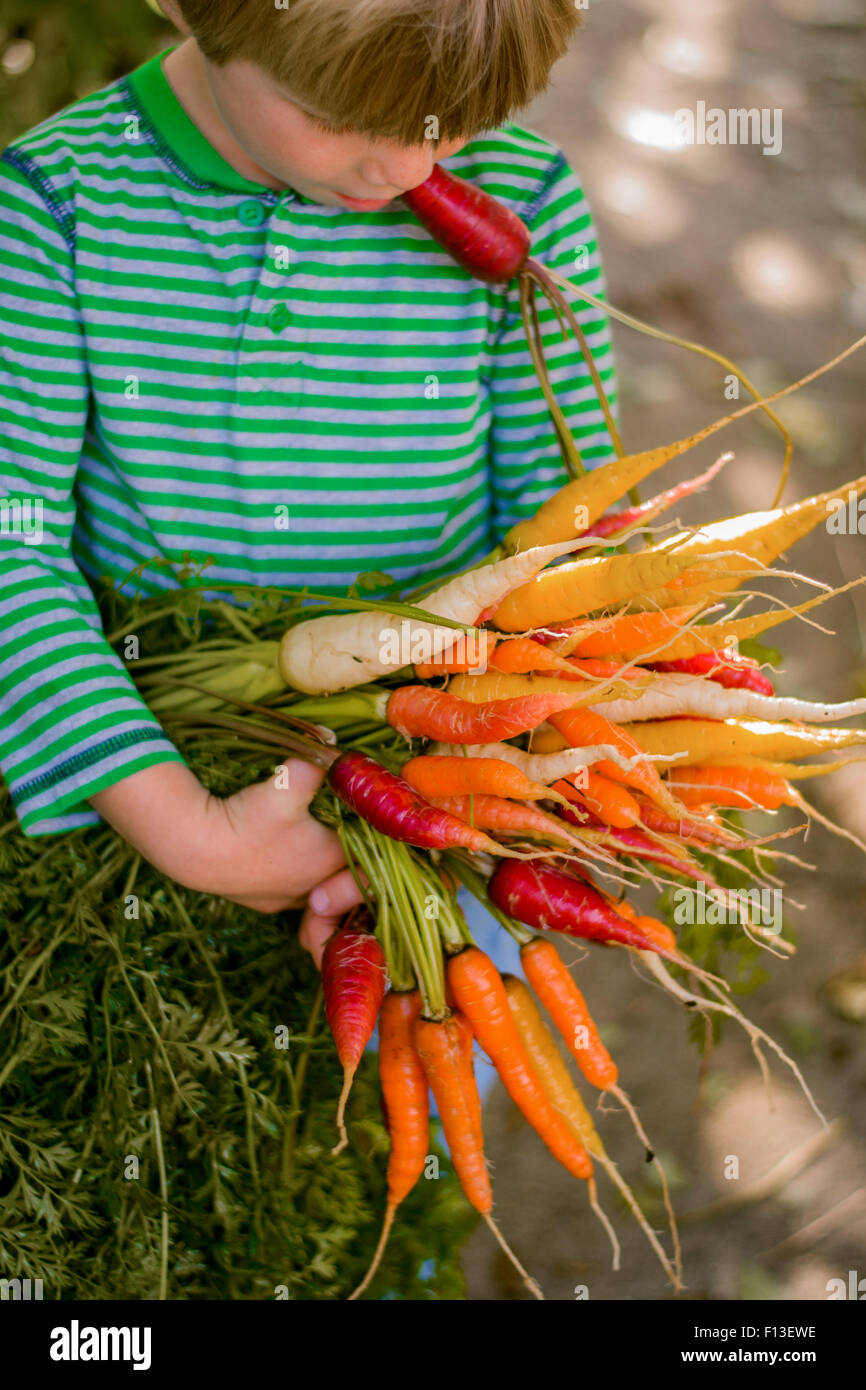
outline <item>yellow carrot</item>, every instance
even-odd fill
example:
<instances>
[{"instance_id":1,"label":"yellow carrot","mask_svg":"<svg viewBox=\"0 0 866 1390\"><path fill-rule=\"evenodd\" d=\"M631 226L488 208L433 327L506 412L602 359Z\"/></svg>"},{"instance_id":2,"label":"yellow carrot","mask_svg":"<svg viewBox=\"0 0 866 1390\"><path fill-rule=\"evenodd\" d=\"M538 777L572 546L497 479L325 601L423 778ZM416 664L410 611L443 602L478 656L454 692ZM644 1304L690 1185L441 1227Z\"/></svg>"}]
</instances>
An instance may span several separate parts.
<instances>
[{"instance_id":1,"label":"yellow carrot","mask_svg":"<svg viewBox=\"0 0 866 1390\"><path fill-rule=\"evenodd\" d=\"M473 704L539 694L559 694L572 696L574 705L594 703L603 699L626 698L631 694L636 695L658 677L652 671L635 680L602 680L584 681L553 676L532 674L518 675L490 671L478 675L464 674L453 677L448 684L448 692Z\"/></svg>"},{"instance_id":2,"label":"yellow carrot","mask_svg":"<svg viewBox=\"0 0 866 1390\"><path fill-rule=\"evenodd\" d=\"M733 422L796 390L831 368L866 342L866 338L862 338L841 354L798 381L763 399L747 405L679 441L635 454L620 457L572 481L544 503L535 516L514 526L505 537L504 545L507 552L511 553L577 536L595 522L610 506L658 468Z\"/></svg>"},{"instance_id":3,"label":"yellow carrot","mask_svg":"<svg viewBox=\"0 0 866 1390\"><path fill-rule=\"evenodd\" d=\"M574 561L542 572L510 594L495 611L494 624L501 631L521 631L570 620L588 613L631 602L647 608L689 604L736 588L744 579L763 570L795 542L828 517L833 507L866 490L866 475L838 488L771 511L748 513L704 526L697 533L681 533L641 552Z\"/></svg>"},{"instance_id":4,"label":"yellow carrot","mask_svg":"<svg viewBox=\"0 0 866 1390\"><path fill-rule=\"evenodd\" d=\"M636 722L623 725L623 729L633 737L644 751L663 760L670 759L680 765L711 763L716 764L742 763L744 757L759 757L772 760L785 761L866 743L866 729L814 727L761 721L732 720L716 721L686 718ZM676 754L684 752L686 757L676 758Z\"/></svg>"}]
</instances>

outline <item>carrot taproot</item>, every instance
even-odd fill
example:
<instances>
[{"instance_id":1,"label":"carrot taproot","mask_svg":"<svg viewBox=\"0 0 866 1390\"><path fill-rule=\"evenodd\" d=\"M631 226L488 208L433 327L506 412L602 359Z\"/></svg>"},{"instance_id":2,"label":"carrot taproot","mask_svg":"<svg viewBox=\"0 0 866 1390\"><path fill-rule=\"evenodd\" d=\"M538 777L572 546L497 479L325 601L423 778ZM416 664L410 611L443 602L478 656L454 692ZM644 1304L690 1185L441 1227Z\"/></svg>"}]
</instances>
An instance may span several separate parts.
<instances>
[{"instance_id":1,"label":"carrot taproot","mask_svg":"<svg viewBox=\"0 0 866 1390\"><path fill-rule=\"evenodd\" d=\"M636 745L663 764L669 762L712 765L738 763L744 755L786 761L823 752L866 744L866 729L813 727L765 721L732 719L714 720L679 718L623 724L623 733Z\"/></svg>"},{"instance_id":2,"label":"carrot taproot","mask_svg":"<svg viewBox=\"0 0 866 1390\"><path fill-rule=\"evenodd\" d=\"M674 1240L676 1265L672 1266L664 1250L626 1183L605 1150L586 1105L581 1097L525 983L515 976L505 975L504 979L509 1005L519 1034L548 1098L593 1158L600 1163L619 1190L674 1286L681 1287L679 1268L679 1248L674 1217L668 1198L664 1173L651 1150L631 1104L618 1087L611 1088L624 1104L660 1174Z\"/></svg>"},{"instance_id":3,"label":"carrot taproot","mask_svg":"<svg viewBox=\"0 0 866 1390\"><path fill-rule=\"evenodd\" d=\"M418 1016L413 1025L413 1042L438 1109L448 1147L464 1193L471 1204L481 1215L535 1297L540 1299L544 1296L505 1242L492 1218L493 1196L484 1154L481 1104L474 1076L473 1057L473 1031L468 1020L461 1013L453 1013L441 1022Z\"/></svg>"},{"instance_id":4,"label":"carrot taproot","mask_svg":"<svg viewBox=\"0 0 866 1390\"><path fill-rule=\"evenodd\" d=\"M623 785L587 768L581 774L581 785L577 785L570 779L563 779L554 784L554 790L559 792L570 801L587 808L604 823L610 826L625 828L632 826L640 821L640 808L638 803Z\"/></svg>"},{"instance_id":5,"label":"carrot taproot","mask_svg":"<svg viewBox=\"0 0 866 1390\"><path fill-rule=\"evenodd\" d=\"M415 675L420 680L429 680L438 676L486 668L499 636L487 630L479 628L475 632L459 636L450 648L431 661L414 662Z\"/></svg>"},{"instance_id":6,"label":"carrot taproot","mask_svg":"<svg viewBox=\"0 0 866 1390\"><path fill-rule=\"evenodd\" d=\"M650 831L679 837L685 840L693 840L733 848L738 845L738 837L723 827L704 817L700 820L686 816L674 817L668 816L652 803L641 799L640 804L641 823Z\"/></svg>"},{"instance_id":7,"label":"carrot taproot","mask_svg":"<svg viewBox=\"0 0 866 1390\"><path fill-rule=\"evenodd\" d=\"M333 764L328 774L328 783L344 803L358 815L390 838L422 848L465 848L479 852L496 853L501 852L495 841L425 801L409 784L367 755L356 750L344 752Z\"/></svg>"},{"instance_id":8,"label":"carrot taproot","mask_svg":"<svg viewBox=\"0 0 866 1390\"><path fill-rule=\"evenodd\" d=\"M547 719L552 712L568 707L572 701L571 695L557 692L524 695L513 699L491 700L476 704L449 691L418 685L399 687L389 698L387 708L388 722L405 737L444 740L466 744L490 740L505 740L530 730ZM470 681L470 676L457 676L455 681Z\"/></svg>"},{"instance_id":9,"label":"carrot taproot","mask_svg":"<svg viewBox=\"0 0 866 1390\"><path fill-rule=\"evenodd\" d=\"M562 708L581 703L591 703L602 693L615 693L620 688L615 680L606 681L602 687L598 682L580 678L577 672L569 665L567 673L508 673L490 670L482 674L459 674L450 678L447 691L458 698L474 704L482 704L492 701L552 695L562 698ZM651 673L646 673L647 684L652 680Z\"/></svg>"},{"instance_id":10,"label":"carrot taproot","mask_svg":"<svg viewBox=\"0 0 866 1390\"><path fill-rule=\"evenodd\" d=\"M494 1065L510 1096L556 1158L575 1178L588 1179L592 1174L592 1163L583 1145L576 1140L549 1101L532 1067L513 1020L501 976L487 955L474 946L466 948L448 960L446 972L461 1013L469 1020L473 1033Z\"/></svg>"},{"instance_id":11,"label":"carrot taproot","mask_svg":"<svg viewBox=\"0 0 866 1390\"><path fill-rule=\"evenodd\" d=\"M609 906L597 891L571 874L533 858L528 861L508 861L498 865L488 883L488 894L498 910L532 928L559 932L582 939L601 943L626 945L639 950L659 950L658 941ZM673 954L677 946L671 932L664 951ZM520 871L502 873L502 868Z\"/></svg>"},{"instance_id":12,"label":"carrot taproot","mask_svg":"<svg viewBox=\"0 0 866 1390\"><path fill-rule=\"evenodd\" d=\"M764 632L793 618L802 615L866 581L866 575L795 606L787 606L742 617L734 617L711 624L703 623L671 635L668 640L661 639L624 643L621 650L634 660L649 652L647 659L680 659L721 649L731 650L737 643L760 636ZM666 613L670 615L677 610L668 609L635 614L635 619L645 619L652 625ZM700 611L701 604L685 611L693 613Z\"/></svg>"},{"instance_id":13,"label":"carrot taproot","mask_svg":"<svg viewBox=\"0 0 866 1390\"><path fill-rule=\"evenodd\" d=\"M427 1081L423 1066L412 1041L413 1026L421 1011L421 997L418 990L398 993L391 989L385 996L379 1016L379 1073L387 1126L391 1142L387 1173L388 1199L381 1234L369 1268L361 1283L350 1296L349 1302L358 1299L372 1282L383 1256L398 1207L414 1187L423 1172L429 1146L429 1106Z\"/></svg>"},{"instance_id":14,"label":"carrot taproot","mask_svg":"<svg viewBox=\"0 0 866 1390\"><path fill-rule=\"evenodd\" d=\"M784 552L820 524L825 524L834 507L860 495L866 488L865 474L840 487L770 511L746 513L700 527L693 534L681 533L658 543L652 550L660 557L675 551L680 558L695 559L694 577L687 571L679 577L678 600L687 603L720 596L738 588L746 579L765 570ZM654 607L669 601L669 593L662 588L649 587L640 599L641 606ZM708 558L730 574L708 573L704 579L701 571Z\"/></svg>"},{"instance_id":15,"label":"carrot taproot","mask_svg":"<svg viewBox=\"0 0 866 1390\"><path fill-rule=\"evenodd\" d=\"M603 699L593 703L596 714L618 723L691 716L706 719L756 719L764 721L828 722L866 715L866 698L833 704L817 703L773 695L767 695L743 688L728 688L709 679L687 674L658 674L650 684L636 691L631 699ZM547 717L556 728L563 714L553 713Z\"/></svg>"},{"instance_id":16,"label":"carrot taproot","mask_svg":"<svg viewBox=\"0 0 866 1390\"><path fill-rule=\"evenodd\" d=\"M639 913L625 898L616 903L616 910L646 934L649 938L657 943L653 949L658 950L671 949L670 943L675 939L669 927L658 919Z\"/></svg>"},{"instance_id":17,"label":"carrot taproot","mask_svg":"<svg viewBox=\"0 0 866 1390\"><path fill-rule=\"evenodd\" d=\"M676 641L684 625L701 610L701 605L687 605L618 615L549 629L554 635L554 648L561 657L571 655L581 659L605 658L622 654L651 651L669 641Z\"/></svg>"},{"instance_id":18,"label":"carrot taproot","mask_svg":"<svg viewBox=\"0 0 866 1390\"><path fill-rule=\"evenodd\" d=\"M421 795L429 800L444 797L479 795L491 795L516 800L532 801L544 799L550 795L548 786L531 781L520 768L502 758L426 754L410 759L401 769L403 778Z\"/></svg>"},{"instance_id":19,"label":"carrot taproot","mask_svg":"<svg viewBox=\"0 0 866 1390\"><path fill-rule=\"evenodd\" d=\"M333 1152L338 1153L349 1143L344 1118L346 1105L358 1064L374 1029L386 986L386 965L382 947L370 930L366 913L354 913L330 937L325 947L321 967L325 1014L333 1035L344 1074L344 1081L338 1105L337 1122L340 1140Z\"/></svg>"},{"instance_id":20,"label":"carrot taproot","mask_svg":"<svg viewBox=\"0 0 866 1390\"><path fill-rule=\"evenodd\" d=\"M570 664L540 643L528 637L518 637L507 639L499 639L491 654L489 665L493 668L504 673L522 674L539 671L558 671L570 676L571 669Z\"/></svg>"},{"instance_id":21,"label":"carrot taproot","mask_svg":"<svg viewBox=\"0 0 866 1390\"><path fill-rule=\"evenodd\" d=\"M498 796L480 794L476 795L452 796L434 799L434 804L481 830L493 831L508 835L534 835L559 841L574 847L580 843L558 819L522 802L514 802Z\"/></svg>"},{"instance_id":22,"label":"carrot taproot","mask_svg":"<svg viewBox=\"0 0 866 1390\"><path fill-rule=\"evenodd\" d=\"M494 623L500 631L523 631L631 601L645 608L663 608L675 598L681 604L690 604L734 590L747 578L767 569L773 560L827 517L832 506L866 490L866 475L841 487L771 511L748 513L701 527L694 533L679 533L638 553L573 561L539 573L501 602L495 610Z\"/></svg>"},{"instance_id":23,"label":"carrot taproot","mask_svg":"<svg viewBox=\"0 0 866 1390\"><path fill-rule=\"evenodd\" d=\"M624 854L634 858L658 863L683 876L693 880L711 882L706 868L692 860L685 849L678 845L665 846L634 828L619 828L606 826L602 823L598 831L582 826L578 837L605 846L619 854ZM558 814L568 819L568 812L561 810Z\"/></svg>"},{"instance_id":24,"label":"carrot taproot","mask_svg":"<svg viewBox=\"0 0 866 1390\"><path fill-rule=\"evenodd\" d=\"M549 785L579 772L594 763L600 766L603 761L613 762L624 772L628 772L639 762L647 762L647 755L640 750L628 757L614 745L608 744L580 747L567 747L564 739L552 728L551 733L557 741L557 747L549 752L531 753L518 748L512 744L499 742L489 744L465 746L466 757L496 759L509 762L518 768L534 783ZM431 755L459 756L460 745L436 744L431 747Z\"/></svg>"},{"instance_id":25,"label":"carrot taproot","mask_svg":"<svg viewBox=\"0 0 866 1390\"><path fill-rule=\"evenodd\" d=\"M598 680L639 680L648 676L648 671L640 666L628 665L618 660L570 657L566 662L574 678Z\"/></svg>"},{"instance_id":26,"label":"carrot taproot","mask_svg":"<svg viewBox=\"0 0 866 1390\"><path fill-rule=\"evenodd\" d=\"M733 808L775 810L784 805L792 804L792 791L785 777L753 767L698 765L676 768L668 777L669 784L675 787L678 798L687 806L706 803Z\"/></svg>"},{"instance_id":27,"label":"carrot taproot","mask_svg":"<svg viewBox=\"0 0 866 1390\"><path fill-rule=\"evenodd\" d=\"M598 1089L605 1090L617 1084L619 1070L601 1039L584 997L553 942L538 937L521 947L520 956L522 967L535 992L558 1028L568 1048L587 1080Z\"/></svg>"},{"instance_id":28,"label":"carrot taproot","mask_svg":"<svg viewBox=\"0 0 866 1390\"><path fill-rule=\"evenodd\" d=\"M280 642L279 669L287 686L309 694L327 694L361 685L418 660L433 661L450 650L462 634L460 629L378 610L325 616L306 620L288 629ZM478 567L452 579L423 600L423 613L474 629L481 612L498 604L509 592L573 546L569 541Z\"/></svg>"},{"instance_id":29,"label":"carrot taproot","mask_svg":"<svg viewBox=\"0 0 866 1390\"><path fill-rule=\"evenodd\" d=\"M550 713L549 722L573 747L594 743L616 747L625 758L638 757L644 750L639 741L619 725L599 712L582 708ZM658 771L651 763L639 761L627 772L615 763L606 760L598 764L597 771L613 780L639 789L669 813L678 814L680 807L668 788L663 783Z\"/></svg>"},{"instance_id":30,"label":"carrot taproot","mask_svg":"<svg viewBox=\"0 0 866 1390\"><path fill-rule=\"evenodd\" d=\"M484 1153L481 1104L474 1078L473 1058L473 1034L469 1021L460 1013L454 1013L440 1022L420 1016L413 1023L412 1040L437 1106L454 1166L467 1199L483 1215L492 1211L493 1197Z\"/></svg>"},{"instance_id":31,"label":"carrot taproot","mask_svg":"<svg viewBox=\"0 0 866 1390\"><path fill-rule=\"evenodd\" d=\"M526 265L530 250L531 236L528 227L517 215L482 189L436 165L425 182L403 194L403 199L434 238L454 260L477 278L490 283L506 282L519 275Z\"/></svg>"},{"instance_id":32,"label":"carrot taproot","mask_svg":"<svg viewBox=\"0 0 866 1390\"><path fill-rule=\"evenodd\" d=\"M741 688L770 697L775 694L773 683L760 669L758 662L753 659L716 650L703 651L687 657L648 662L650 669L665 674L683 674L704 676L726 688Z\"/></svg>"}]
</instances>

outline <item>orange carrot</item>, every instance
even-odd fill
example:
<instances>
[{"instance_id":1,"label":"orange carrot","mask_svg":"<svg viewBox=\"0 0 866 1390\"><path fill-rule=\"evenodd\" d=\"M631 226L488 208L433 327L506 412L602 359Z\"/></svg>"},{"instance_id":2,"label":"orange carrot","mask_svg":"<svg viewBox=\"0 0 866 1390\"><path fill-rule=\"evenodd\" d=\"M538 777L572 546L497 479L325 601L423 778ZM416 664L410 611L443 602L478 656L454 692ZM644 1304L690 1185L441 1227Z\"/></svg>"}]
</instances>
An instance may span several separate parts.
<instances>
[{"instance_id":1,"label":"orange carrot","mask_svg":"<svg viewBox=\"0 0 866 1390\"><path fill-rule=\"evenodd\" d=\"M618 660L609 660L574 658L570 658L567 663L577 677L594 679L617 678L627 680L636 680L646 676L647 672L643 668L635 666L626 666Z\"/></svg>"},{"instance_id":2,"label":"orange carrot","mask_svg":"<svg viewBox=\"0 0 866 1390\"><path fill-rule=\"evenodd\" d=\"M570 665L562 658L540 643L528 637L519 637L500 641L492 652L489 664L504 673L528 673L547 670L558 671L568 674Z\"/></svg>"},{"instance_id":3,"label":"orange carrot","mask_svg":"<svg viewBox=\"0 0 866 1390\"><path fill-rule=\"evenodd\" d=\"M407 738L422 738L463 744L482 743L508 739L537 727L553 712L568 707L572 698L566 694L546 693L526 695L511 699L495 700L474 704L451 693L424 686L415 685L398 688L389 698L387 708L387 721Z\"/></svg>"},{"instance_id":4,"label":"orange carrot","mask_svg":"<svg viewBox=\"0 0 866 1390\"><path fill-rule=\"evenodd\" d=\"M533 782L518 768L502 759L482 757L441 755L422 755L408 761L401 770L404 780L427 800L445 797L484 794L519 800L540 800L549 797L549 790L546 786Z\"/></svg>"},{"instance_id":5,"label":"orange carrot","mask_svg":"<svg viewBox=\"0 0 866 1390\"><path fill-rule=\"evenodd\" d=\"M688 621L699 612L701 605L690 605L623 615L562 626L561 635L554 645L554 650L562 656L571 655L581 658L603 658L631 652L649 651L676 636Z\"/></svg>"},{"instance_id":6,"label":"orange carrot","mask_svg":"<svg viewBox=\"0 0 866 1390\"><path fill-rule=\"evenodd\" d=\"M604 1090L617 1085L618 1069L601 1040L581 992L552 941L536 938L521 948L521 962L527 978L550 1015L587 1080L599 1089Z\"/></svg>"},{"instance_id":7,"label":"orange carrot","mask_svg":"<svg viewBox=\"0 0 866 1390\"><path fill-rule=\"evenodd\" d=\"M492 1191L484 1155L481 1104L474 1077L473 1062L473 1033L469 1021L460 1013L455 1013L439 1023L419 1016L413 1024L412 1039L437 1105L454 1166L467 1199L483 1215L491 1212L493 1205Z\"/></svg>"},{"instance_id":8,"label":"orange carrot","mask_svg":"<svg viewBox=\"0 0 866 1390\"><path fill-rule=\"evenodd\" d=\"M412 1028L421 1008L420 993L416 990L399 994L392 990L385 996L379 1016L379 1072L391 1146L387 1173L388 1201L381 1235L369 1269L362 1282L350 1297L350 1301L359 1298L369 1285L377 1270L386 1246L397 1209L422 1175L429 1145L429 1110L427 1082L423 1066L412 1042Z\"/></svg>"},{"instance_id":9,"label":"orange carrot","mask_svg":"<svg viewBox=\"0 0 866 1390\"><path fill-rule=\"evenodd\" d=\"M792 788L784 777L756 767L718 766L705 765L674 768L668 779L669 784L675 787L679 798L687 807L704 803L735 808L777 810L780 806L792 804Z\"/></svg>"},{"instance_id":10,"label":"orange carrot","mask_svg":"<svg viewBox=\"0 0 866 1390\"><path fill-rule=\"evenodd\" d=\"M640 806L634 797L620 784L586 768L581 774L581 787L575 786L573 779L564 779L554 784L554 790L560 791L567 799L587 808L605 824L618 828L628 828L640 822Z\"/></svg>"},{"instance_id":11,"label":"orange carrot","mask_svg":"<svg viewBox=\"0 0 866 1390\"><path fill-rule=\"evenodd\" d=\"M614 905L617 912L641 930L662 951L670 952L676 950L676 943L674 935L668 926L657 919L646 915L640 915L627 900L623 899Z\"/></svg>"},{"instance_id":12,"label":"orange carrot","mask_svg":"<svg viewBox=\"0 0 866 1390\"><path fill-rule=\"evenodd\" d=\"M579 845L578 841L561 821L533 807L494 796L480 795L433 798L433 804L479 829L496 831L508 835L537 835L549 840L553 839L571 845Z\"/></svg>"},{"instance_id":13,"label":"orange carrot","mask_svg":"<svg viewBox=\"0 0 866 1390\"><path fill-rule=\"evenodd\" d=\"M611 744L628 758L644 752L639 743L618 725L591 710L584 708L572 708L565 711L553 712L548 716L549 721L572 747L594 744ZM600 774L639 789L671 814L679 814L681 809L651 762L638 762L630 771L624 772L613 763L606 760L597 764Z\"/></svg>"},{"instance_id":14,"label":"orange carrot","mask_svg":"<svg viewBox=\"0 0 866 1390\"><path fill-rule=\"evenodd\" d=\"M497 634L479 628L475 633L461 636L452 646L433 661L424 663L415 663L415 675L422 680L428 680L440 675L461 673L477 669L483 669L489 661L497 640Z\"/></svg>"},{"instance_id":15,"label":"orange carrot","mask_svg":"<svg viewBox=\"0 0 866 1390\"><path fill-rule=\"evenodd\" d=\"M583 1145L579 1143L549 1101L534 1071L511 1014L504 985L494 963L476 947L469 947L447 961L447 974L460 1009L468 1019L479 1042L493 1063L509 1094L553 1154L575 1176L587 1180L592 1174L592 1163Z\"/></svg>"}]
</instances>

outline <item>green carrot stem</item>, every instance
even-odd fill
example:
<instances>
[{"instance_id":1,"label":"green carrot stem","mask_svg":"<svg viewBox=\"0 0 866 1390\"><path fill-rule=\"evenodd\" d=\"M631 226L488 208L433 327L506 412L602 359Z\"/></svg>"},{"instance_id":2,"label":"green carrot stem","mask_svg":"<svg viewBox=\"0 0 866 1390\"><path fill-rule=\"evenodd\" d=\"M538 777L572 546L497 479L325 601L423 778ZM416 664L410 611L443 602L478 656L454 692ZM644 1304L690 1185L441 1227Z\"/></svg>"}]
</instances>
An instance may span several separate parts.
<instances>
[{"instance_id":1,"label":"green carrot stem","mask_svg":"<svg viewBox=\"0 0 866 1390\"><path fill-rule=\"evenodd\" d=\"M518 944L523 945L533 939L534 933L502 912L490 901L484 876L463 857L452 852L445 852L442 857L446 866L453 874L509 934Z\"/></svg>"},{"instance_id":2,"label":"green carrot stem","mask_svg":"<svg viewBox=\"0 0 866 1390\"><path fill-rule=\"evenodd\" d=\"M577 294L596 307L625 325L652 337L697 353L719 364L738 379L757 402L762 399L761 393L730 359L712 349L657 328L619 310L545 266L544 273L567 291ZM781 478L773 505L778 505L788 478L792 448L792 441L784 423L765 403L762 408L780 431L785 442L785 450Z\"/></svg>"},{"instance_id":3,"label":"green carrot stem","mask_svg":"<svg viewBox=\"0 0 866 1390\"><path fill-rule=\"evenodd\" d=\"M555 397L544 357L540 326L535 303L533 282L526 276L522 276L519 283L521 313L528 346L538 380L553 422L564 464L569 479L576 479L586 471L570 430Z\"/></svg>"}]
</instances>

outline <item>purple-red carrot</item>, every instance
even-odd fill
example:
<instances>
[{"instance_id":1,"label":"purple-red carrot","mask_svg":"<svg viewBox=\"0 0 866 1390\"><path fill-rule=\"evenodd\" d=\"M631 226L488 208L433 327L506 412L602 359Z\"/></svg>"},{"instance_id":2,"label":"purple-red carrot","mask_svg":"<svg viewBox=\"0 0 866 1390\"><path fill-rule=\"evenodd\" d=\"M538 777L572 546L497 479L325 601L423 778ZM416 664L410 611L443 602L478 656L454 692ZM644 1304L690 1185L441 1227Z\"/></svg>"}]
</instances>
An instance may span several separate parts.
<instances>
[{"instance_id":1,"label":"purple-red carrot","mask_svg":"<svg viewBox=\"0 0 866 1390\"><path fill-rule=\"evenodd\" d=\"M402 779L365 754L351 750L342 754L333 764L327 781L343 802L358 815L390 838L422 848L438 849L463 847L477 852L502 853L501 848L494 840L445 811L432 806Z\"/></svg>"},{"instance_id":2,"label":"purple-red carrot","mask_svg":"<svg viewBox=\"0 0 866 1390\"><path fill-rule=\"evenodd\" d=\"M356 1070L364 1050L373 1032L386 988L386 964L382 947L370 929L368 914L356 910L327 941L322 960L322 983L326 1018L331 1029L344 1073L344 1081L338 1105L337 1122L341 1140L332 1152L339 1153L349 1142L344 1119L346 1105Z\"/></svg>"},{"instance_id":3,"label":"purple-red carrot","mask_svg":"<svg viewBox=\"0 0 866 1390\"><path fill-rule=\"evenodd\" d=\"M477 278L492 283L506 282L517 276L526 265L531 241L529 229L516 214L481 189L435 165L431 174L423 184L403 194L403 199L436 241L461 265Z\"/></svg>"},{"instance_id":4,"label":"purple-red carrot","mask_svg":"<svg viewBox=\"0 0 866 1390\"><path fill-rule=\"evenodd\" d=\"M758 663L752 659L738 655L731 655L722 651L711 651L669 661L647 662L649 668L662 673L684 673L704 676L726 688L743 688L767 696L774 696L775 688L769 678L761 672Z\"/></svg>"},{"instance_id":5,"label":"purple-red carrot","mask_svg":"<svg viewBox=\"0 0 866 1390\"><path fill-rule=\"evenodd\" d=\"M505 914L535 929L557 931L586 940L629 946L639 950L674 952L676 945L673 933L668 932L669 943L651 939L638 924L628 920L612 909L592 887L563 871L538 860L501 862L489 880L488 893L495 906Z\"/></svg>"},{"instance_id":6,"label":"purple-red carrot","mask_svg":"<svg viewBox=\"0 0 866 1390\"><path fill-rule=\"evenodd\" d=\"M723 455L705 472L660 493L648 500L633 507L605 514L582 533L580 538L595 537L603 538L633 527L642 523L708 484L734 455L728 453Z\"/></svg>"}]
</instances>

